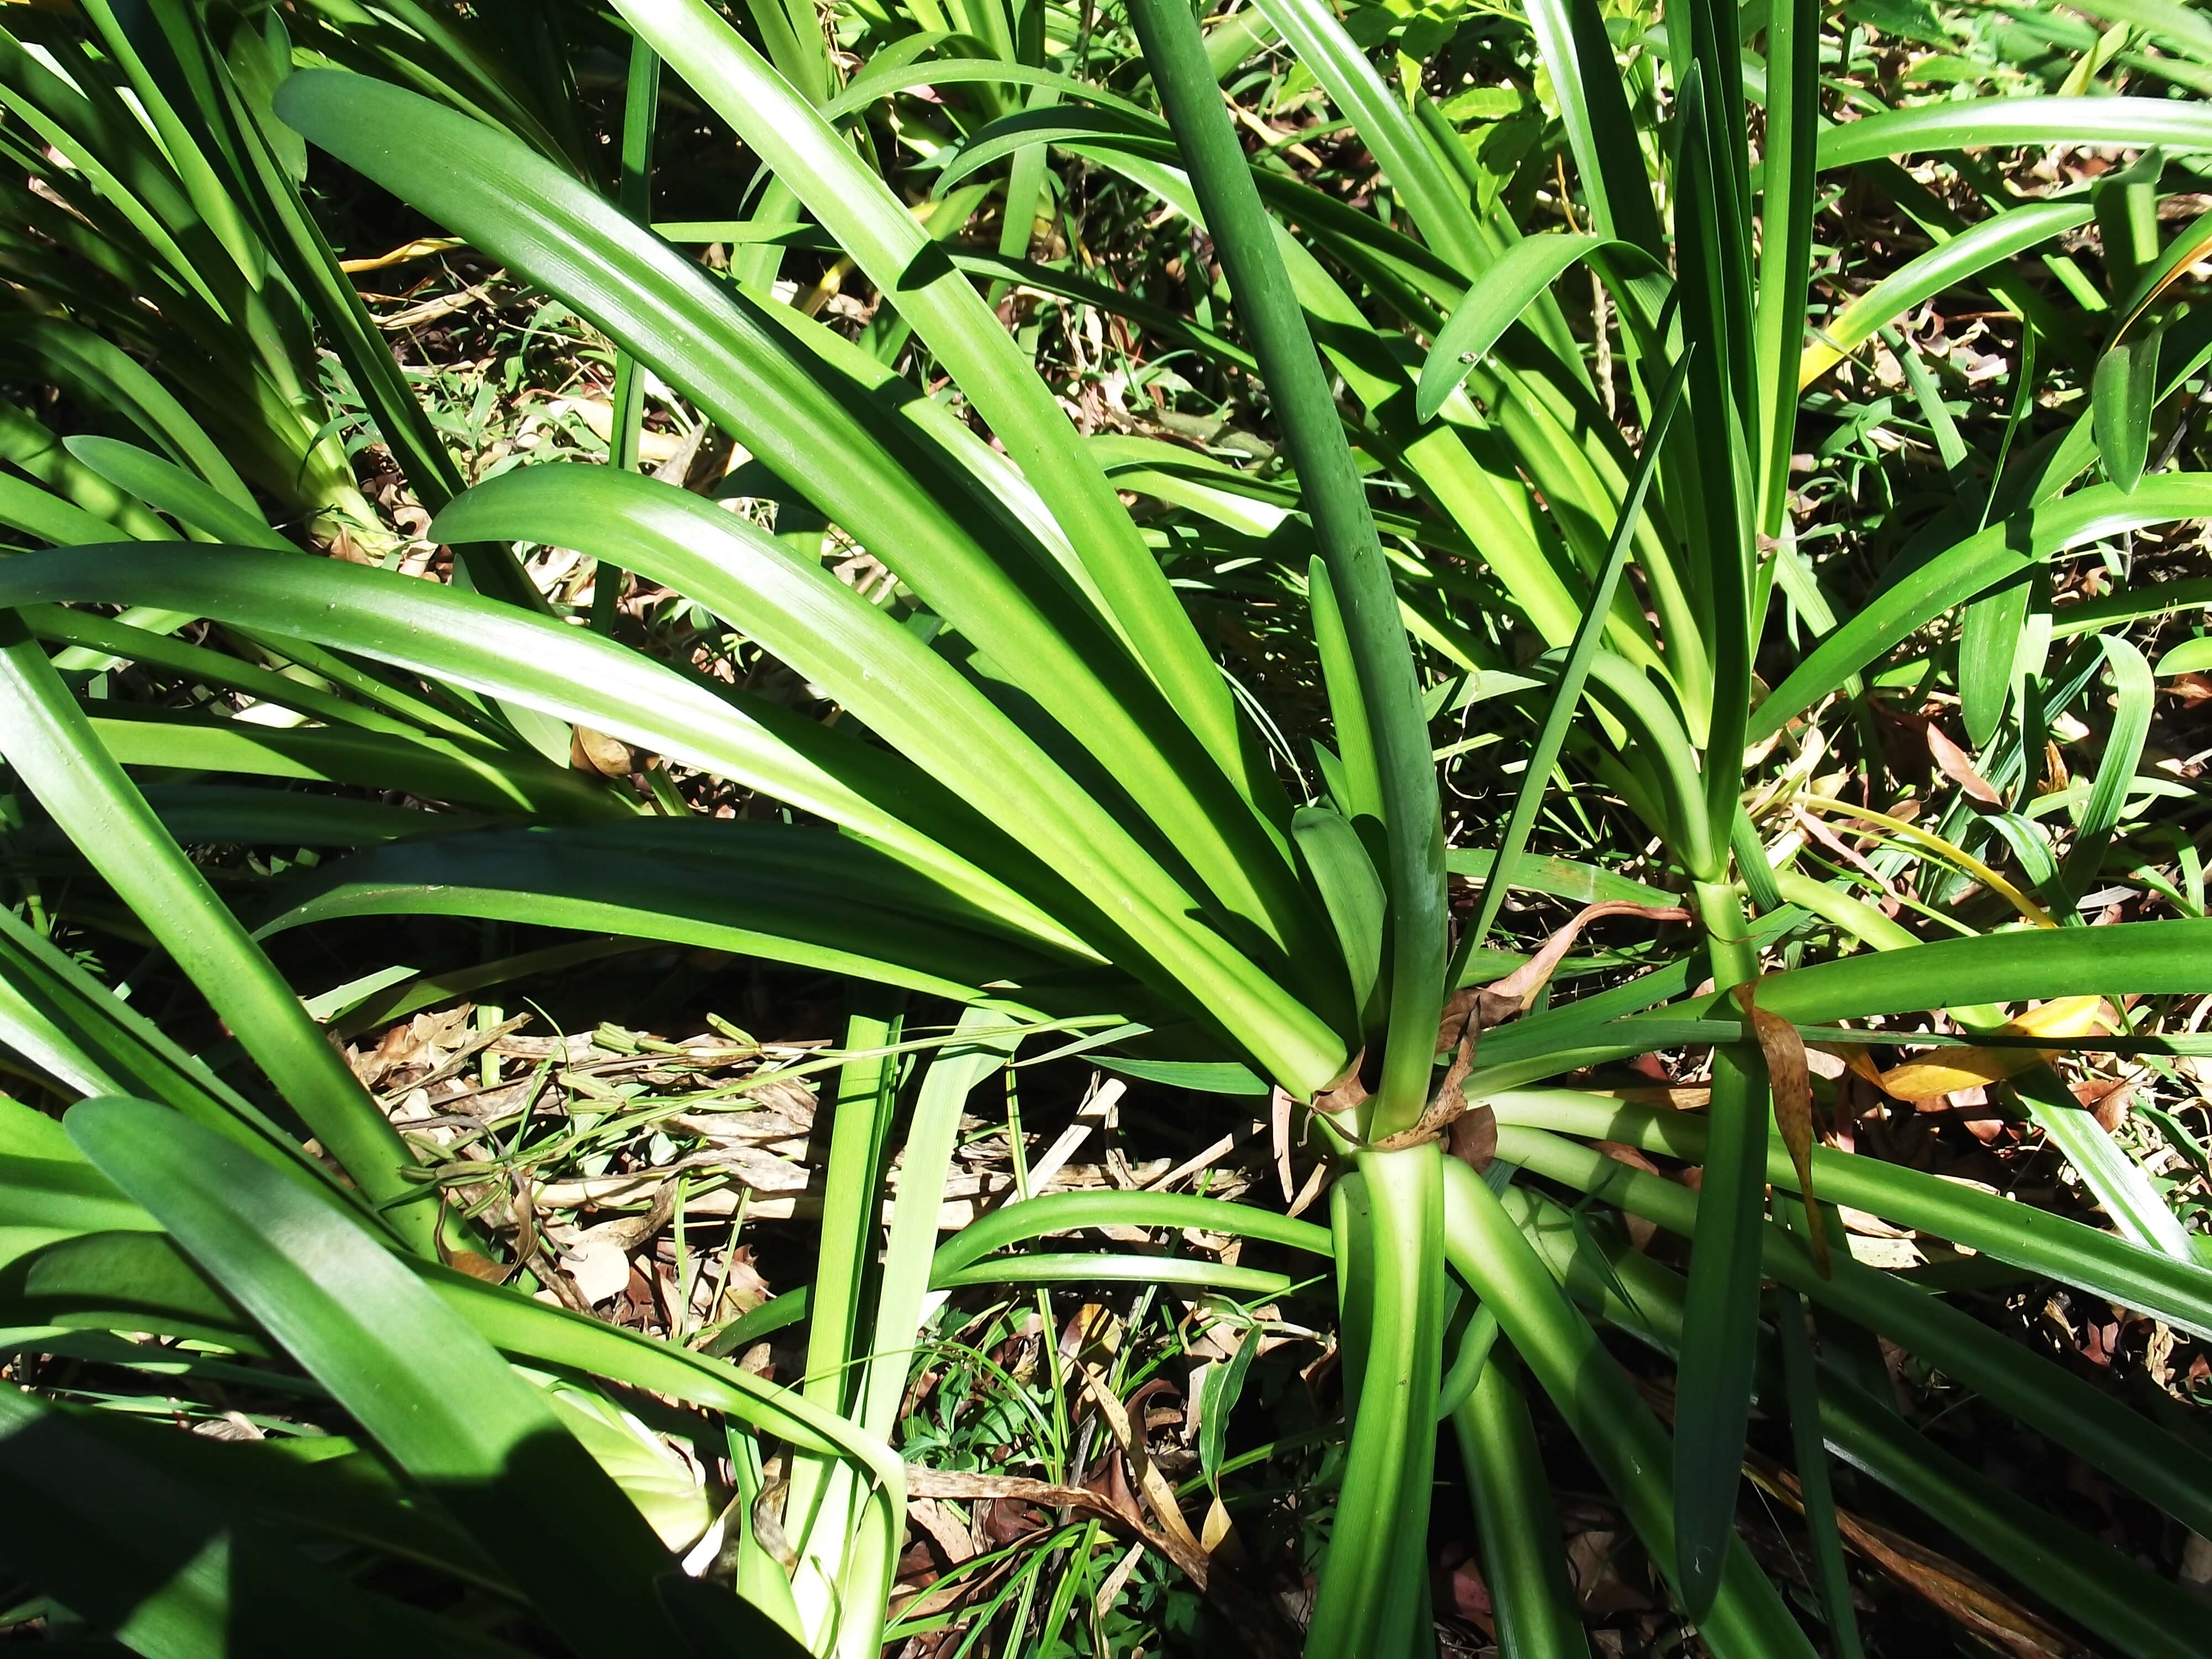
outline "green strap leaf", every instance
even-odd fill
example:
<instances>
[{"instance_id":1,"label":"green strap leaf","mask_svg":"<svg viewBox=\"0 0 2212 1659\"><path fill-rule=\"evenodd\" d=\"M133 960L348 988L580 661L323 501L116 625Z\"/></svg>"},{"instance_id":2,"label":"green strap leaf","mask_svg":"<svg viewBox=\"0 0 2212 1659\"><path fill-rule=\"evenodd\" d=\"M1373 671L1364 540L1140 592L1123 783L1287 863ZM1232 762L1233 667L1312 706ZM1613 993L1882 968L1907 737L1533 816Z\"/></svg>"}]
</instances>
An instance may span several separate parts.
<instances>
[{"instance_id":1,"label":"green strap leaf","mask_svg":"<svg viewBox=\"0 0 2212 1659\"><path fill-rule=\"evenodd\" d=\"M1462 188L1449 175L1424 141L1402 99L1393 94L1336 15L1321 0L1259 0L1259 7L1367 143L1427 242L1464 280L1484 270L1491 256ZM1164 106L1188 155L1192 151L1191 139L1164 84L1160 85ZM1207 220L1218 225L1218 216L1209 205ZM1194 155L1194 179L1203 185Z\"/></svg>"},{"instance_id":2,"label":"green strap leaf","mask_svg":"<svg viewBox=\"0 0 2212 1659\"><path fill-rule=\"evenodd\" d=\"M1225 771L1242 777L1241 744L1231 696L1152 555L1048 387L971 283L957 271L884 179L703 0L616 0L621 13L764 158L924 337L1065 526L1104 612Z\"/></svg>"},{"instance_id":3,"label":"green strap leaf","mask_svg":"<svg viewBox=\"0 0 2212 1659\"><path fill-rule=\"evenodd\" d=\"M375 849L333 864L289 894L286 908L259 930L264 936L353 915L447 915L607 933L753 955L968 1001L986 997L985 985L1016 986L1065 971L1067 957L1042 951L994 915L870 848L826 832L771 823L645 821L603 834L544 829L427 839Z\"/></svg>"},{"instance_id":4,"label":"green strap leaf","mask_svg":"<svg viewBox=\"0 0 2212 1659\"><path fill-rule=\"evenodd\" d=\"M1806 329L1808 294L1814 253L1814 223L1819 207L1815 156L1820 113L1820 12L1816 0L1793 0L1769 13L1766 30L1767 88L1754 335L1759 456L1758 528L1765 537L1780 538L1787 516L1790 458L1793 450L1798 403L1796 372ZM1784 550L1777 574L1786 579L1796 561Z\"/></svg>"},{"instance_id":5,"label":"green strap leaf","mask_svg":"<svg viewBox=\"0 0 2212 1659\"><path fill-rule=\"evenodd\" d=\"M1231 907L1291 955L1318 945L1323 922L1297 884L1279 832L1200 751L1192 728L1139 674L1073 587L1082 569L1030 483L943 410L853 345L783 306L765 307L648 237L584 186L499 134L410 94L356 76L301 72L279 92L279 109L319 143L559 295L678 388L783 480L864 544L896 550L901 575L1126 787L1157 822L1182 825L1210 886L1236 897Z\"/></svg>"},{"instance_id":6,"label":"green strap leaf","mask_svg":"<svg viewBox=\"0 0 2212 1659\"><path fill-rule=\"evenodd\" d=\"M1921 303L1990 266L2089 222L2094 211L2086 201L2041 203L2002 212L1910 259L1835 313L1820 331L1820 337L1805 348L1796 371L1796 388L1802 390L1876 332Z\"/></svg>"},{"instance_id":7,"label":"green strap leaf","mask_svg":"<svg viewBox=\"0 0 2212 1659\"><path fill-rule=\"evenodd\" d=\"M2100 634L2097 641L2112 671L2115 690L2114 710L2090 794L2075 824L2075 842L2063 868L2068 902L2094 884L2102 860L2113 839L2127 796L2135 782L2153 719L2156 685L2150 667L2139 651L2123 636Z\"/></svg>"},{"instance_id":8,"label":"green strap leaf","mask_svg":"<svg viewBox=\"0 0 2212 1659\"><path fill-rule=\"evenodd\" d=\"M2187 1595L2130 1558L2021 1500L2020 1496L1970 1469L1907 1425L1893 1407L1869 1397L1842 1368L1822 1356L1819 1410L1822 1437L1842 1456L1996 1561L2033 1594L2054 1603L2130 1654L2181 1659L2200 1644L2201 1612ZM1507 1197L1516 1223L1577 1297L1621 1328L1670 1352L1681 1352L1683 1292L1680 1277L1626 1244L1609 1249L1589 1227L1578 1229L1559 1206L1517 1187ZM1805 1254L1771 1233L1796 1263L1803 1279L1819 1279ZM1899 1294L1932 1303L1923 1292L1891 1286Z\"/></svg>"},{"instance_id":9,"label":"green strap leaf","mask_svg":"<svg viewBox=\"0 0 2212 1659\"><path fill-rule=\"evenodd\" d=\"M269 526L258 511L248 508L181 467L134 445L92 434L80 434L63 440L67 452L115 485L187 526L215 538L287 553L299 550ZM103 534L92 539L103 542L111 538Z\"/></svg>"},{"instance_id":10,"label":"green strap leaf","mask_svg":"<svg viewBox=\"0 0 2212 1659\"><path fill-rule=\"evenodd\" d=\"M1451 1416L1475 1512L1486 1583L1490 1589L1502 1652L1528 1659L1578 1659L1592 1651L1569 1574L1549 1481L1515 1361L1510 1354L1492 1354L1467 1400Z\"/></svg>"},{"instance_id":11,"label":"green strap leaf","mask_svg":"<svg viewBox=\"0 0 2212 1659\"><path fill-rule=\"evenodd\" d=\"M1861 1209L2073 1285L2192 1331L2212 1333L2212 1273L2028 1205L2014 1203L1917 1171L1816 1146L1812 1150L1814 1182L1824 1200ZM1706 1155L1706 1126L1693 1115L1657 1112L1607 1099L1559 1090L1498 1093L1490 1098L1500 1121L1593 1139L1621 1140L1645 1150L1698 1164ZM1766 1149L1766 1176L1770 1183L1795 1192L1796 1174L1778 1139Z\"/></svg>"},{"instance_id":12,"label":"green strap leaf","mask_svg":"<svg viewBox=\"0 0 2212 1659\"><path fill-rule=\"evenodd\" d=\"M2091 1189L2120 1234L2142 1248L2160 1251L2194 1267L2201 1265L2186 1227L2140 1164L2077 1100L2050 1066L2041 1065L2009 1080L2008 1091Z\"/></svg>"},{"instance_id":13,"label":"green strap leaf","mask_svg":"<svg viewBox=\"0 0 2212 1659\"><path fill-rule=\"evenodd\" d=\"M1131 15L1292 454L1351 650L1383 791L1391 945L1388 1037L1375 1125L1384 1133L1412 1125L1426 1104L1443 985L1446 923L1439 795L1413 661L1374 522L1310 331L1243 149L1228 119L1194 18L1162 0L1139 0ZM1278 27L1350 46L1333 16L1296 0L1302 11L1268 9ZM1377 94L1382 84L1354 54Z\"/></svg>"},{"instance_id":14,"label":"green strap leaf","mask_svg":"<svg viewBox=\"0 0 2212 1659\"><path fill-rule=\"evenodd\" d=\"M1765 1151L1768 1139L1770 1084L1763 1060L1753 1046L1731 1044L1713 1049L1710 1128L1704 1176L1696 1201L1698 1222L1688 1277L1674 1451L1676 1571L1686 1604L1700 1620L1721 1586L1735 1526L1756 1365L1760 1274L1758 1245L1765 1213Z\"/></svg>"},{"instance_id":15,"label":"green strap leaf","mask_svg":"<svg viewBox=\"0 0 2212 1659\"><path fill-rule=\"evenodd\" d=\"M1926 623L1998 582L2063 550L2134 528L2212 514L2212 477L2194 474L2166 474L2146 479L2131 495L2110 484L2096 486L2036 506L2011 520L1988 527L1938 555L1887 587L1807 655L1753 713L1747 740L1763 740Z\"/></svg>"},{"instance_id":16,"label":"green strap leaf","mask_svg":"<svg viewBox=\"0 0 2212 1659\"><path fill-rule=\"evenodd\" d=\"M297 1000L287 982L165 831L149 806L104 747L15 612L0 612L0 751L79 849L141 918L246 1046L272 1082L373 1203L391 1204L414 1194L400 1172L414 1161L405 1145ZM434 1218L425 1206L400 1209L392 1224L417 1248L428 1249ZM234 1132L270 1158L291 1161L241 1123ZM9 573L34 560L79 556L71 550L22 556L3 567ZM173 550L139 548L174 562Z\"/></svg>"},{"instance_id":17,"label":"green strap leaf","mask_svg":"<svg viewBox=\"0 0 2212 1659\"><path fill-rule=\"evenodd\" d=\"M0 989L6 1042L82 1095L130 1091L161 1101L212 1128L256 1124L270 1144L291 1145L249 1102L161 1033L152 1023L10 911L0 910ZM16 1144L26 1132L19 1125L47 1121L27 1107L15 1107L8 1115L19 1127L0 1138L0 1145ZM35 1157L69 1156L65 1138L45 1135ZM101 1225L131 1225L112 1219Z\"/></svg>"},{"instance_id":18,"label":"green strap leaf","mask_svg":"<svg viewBox=\"0 0 2212 1659\"><path fill-rule=\"evenodd\" d=\"M123 415L225 496L249 513L254 512L250 491L216 443L151 373L112 343L65 319L18 314L0 319L0 349L22 354L88 400Z\"/></svg>"},{"instance_id":19,"label":"green strap leaf","mask_svg":"<svg viewBox=\"0 0 2212 1659\"><path fill-rule=\"evenodd\" d=\"M253 550L203 546L189 559L137 544L31 553L0 564L0 602L143 598L269 634L303 637L538 709L752 786L850 829L914 866L1012 915L1028 916L1047 938L1062 932L1017 895L882 804L933 805L942 795L908 763L754 697L718 695L624 647L553 620L459 590L333 561L301 559Z\"/></svg>"},{"instance_id":20,"label":"green strap leaf","mask_svg":"<svg viewBox=\"0 0 2212 1659\"><path fill-rule=\"evenodd\" d=\"M653 1588L673 1564L627 1498L561 1425L544 1400L345 1211L275 1176L225 1141L150 1103L111 1098L75 1107L65 1121L72 1139L107 1176L149 1210L506 1569L580 1653L634 1654L641 1638L687 1650ZM560 1515L558 1528L518 1528L516 1516Z\"/></svg>"},{"instance_id":21,"label":"green strap leaf","mask_svg":"<svg viewBox=\"0 0 2212 1659\"><path fill-rule=\"evenodd\" d=\"M216 1659L248 1652L314 1651L371 1659L404 1651L477 1659L519 1659L523 1650L356 1588L343 1576L315 1562L267 1525L249 1523L237 1510L36 1395L10 1389L0 1396L0 1463L15 1501L0 1509L0 1559L88 1622L149 1659Z\"/></svg>"},{"instance_id":22,"label":"green strap leaf","mask_svg":"<svg viewBox=\"0 0 2212 1659\"><path fill-rule=\"evenodd\" d=\"M2203 989L2204 951L2212 949L2212 921L2180 919L2083 929L2037 929L1938 939L1903 950L1866 953L1763 976L1759 989L1759 1006L1802 1025L1829 1024L1873 1015L2100 993L2184 993ZM1724 994L1693 1004L1701 1012L1733 1013ZM1625 1030L1655 1013L1620 1022Z\"/></svg>"},{"instance_id":23,"label":"green strap leaf","mask_svg":"<svg viewBox=\"0 0 2212 1659\"><path fill-rule=\"evenodd\" d=\"M952 663L817 562L796 559L774 538L688 491L611 469L567 467L520 471L474 490L438 520L441 535L532 539L595 553L612 552L714 610L823 688L938 782L994 823L1022 826L1022 841L1057 879L1030 892L1066 919L1061 940L1088 934L1109 954L1121 934L1201 999L1268 1065L1303 1077L1337 1044L1331 1033L1194 912L1191 899L1103 804L1079 787ZM1208 869L1220 863L1191 843L1191 830L1207 823L1205 802L1188 794L1161 827ZM1266 902L1249 887L1224 896L1240 911Z\"/></svg>"},{"instance_id":24,"label":"green strap leaf","mask_svg":"<svg viewBox=\"0 0 2212 1659\"><path fill-rule=\"evenodd\" d=\"M1600 235L1626 239L1656 258L1663 251L1663 242L1636 125L1629 108L1622 75L1600 9L1591 0L1530 0L1524 9L1559 103L1560 118L1593 222Z\"/></svg>"},{"instance_id":25,"label":"green strap leaf","mask_svg":"<svg viewBox=\"0 0 2212 1659\"><path fill-rule=\"evenodd\" d=\"M1600 253L1608 253L1639 266L1656 266L1638 246L1600 235L1564 233L1528 237L1512 246L1486 268L1454 309L1424 362L1417 388L1416 415L1424 422L1432 419L1473 367L1553 283L1573 265Z\"/></svg>"},{"instance_id":26,"label":"green strap leaf","mask_svg":"<svg viewBox=\"0 0 2212 1659\"><path fill-rule=\"evenodd\" d=\"M2158 363L2160 335L2155 329L2111 346L2098 360L2092 380L2092 428L2102 466L2109 481L2124 494L2135 493L2148 464L2151 422L2159 397Z\"/></svg>"},{"instance_id":27,"label":"green strap leaf","mask_svg":"<svg viewBox=\"0 0 2212 1659\"><path fill-rule=\"evenodd\" d=\"M1885 157L1971 148L2011 147L2064 143L2142 147L2163 143L2185 151L2212 150L2212 112L2198 102L2154 97L2032 96L1929 103L1904 109L1884 111L1826 128L1820 134L1819 159L1823 170Z\"/></svg>"},{"instance_id":28,"label":"green strap leaf","mask_svg":"<svg viewBox=\"0 0 2212 1659\"><path fill-rule=\"evenodd\" d=\"M1352 824L1342 814L1325 807L1302 808L1293 817L1293 835L1334 923L1351 981L1353 1008L1365 1010L1379 986L1384 938L1386 896L1365 847Z\"/></svg>"},{"instance_id":29,"label":"green strap leaf","mask_svg":"<svg viewBox=\"0 0 2212 1659\"><path fill-rule=\"evenodd\" d=\"M1626 1372L1566 1300L1500 1201L1467 1164L1445 1159L1446 1247L1452 1267L1494 1310L1513 1347L1572 1430L1662 1571L1672 1577L1676 1557L1669 1437ZM1720 1587L1698 1633L1721 1659L1813 1659L1814 1650L1790 1612L1737 1537L1728 1537Z\"/></svg>"}]
</instances>

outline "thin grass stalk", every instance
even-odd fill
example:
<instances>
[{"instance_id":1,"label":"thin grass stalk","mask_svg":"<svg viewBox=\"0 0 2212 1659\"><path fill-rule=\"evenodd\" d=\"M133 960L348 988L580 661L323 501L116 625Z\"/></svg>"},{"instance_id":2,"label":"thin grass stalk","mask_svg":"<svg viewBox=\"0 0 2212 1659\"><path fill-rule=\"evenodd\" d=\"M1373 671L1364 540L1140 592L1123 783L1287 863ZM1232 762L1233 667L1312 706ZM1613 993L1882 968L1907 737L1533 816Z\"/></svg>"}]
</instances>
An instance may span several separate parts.
<instances>
[{"instance_id":1,"label":"thin grass stalk","mask_svg":"<svg viewBox=\"0 0 2212 1659\"><path fill-rule=\"evenodd\" d=\"M1481 947L1501 908L1509 884L1504 873L1516 866L1580 702L1591 662L1600 644L1655 470L1686 384L1689 354L1684 356L1661 395L1631 487L1621 509L1607 561L1560 672L1560 678L1536 739L1479 902L1476 918L1456 946L1450 982L1458 982L1457 969Z\"/></svg>"},{"instance_id":2,"label":"thin grass stalk","mask_svg":"<svg viewBox=\"0 0 2212 1659\"><path fill-rule=\"evenodd\" d=\"M651 222L653 198L652 150L656 132L661 59L642 36L633 36L626 77L617 196L617 205L641 225ZM617 346L610 438L611 465L632 471L639 467L645 368L631 351ZM594 571L591 626L601 634L612 632L628 573L611 562L600 562Z\"/></svg>"},{"instance_id":3,"label":"thin grass stalk","mask_svg":"<svg viewBox=\"0 0 2212 1659\"><path fill-rule=\"evenodd\" d=\"M1767 29L1768 100L1754 349L1758 372L1759 483L1759 530L1767 537L1779 536L1784 518L1798 396L1798 358L1804 335L1818 186L1815 158L1818 122L1820 14L1817 0L1789 0L1775 8Z\"/></svg>"}]
</instances>

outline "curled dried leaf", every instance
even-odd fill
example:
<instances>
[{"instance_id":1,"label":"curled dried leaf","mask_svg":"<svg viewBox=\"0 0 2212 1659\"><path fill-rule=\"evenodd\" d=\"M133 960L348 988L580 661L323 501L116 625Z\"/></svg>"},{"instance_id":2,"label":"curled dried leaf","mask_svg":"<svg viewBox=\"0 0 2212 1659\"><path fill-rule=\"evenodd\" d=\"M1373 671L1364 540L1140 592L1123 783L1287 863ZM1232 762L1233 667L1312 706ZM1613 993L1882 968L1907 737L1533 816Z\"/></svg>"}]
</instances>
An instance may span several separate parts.
<instances>
[{"instance_id":1,"label":"curled dried leaf","mask_svg":"<svg viewBox=\"0 0 2212 1659\"><path fill-rule=\"evenodd\" d=\"M1142 1430L1132 1422L1129 1413L1110 1390L1101 1370L1087 1365L1079 1369L1079 1376L1092 1404L1122 1450L1134 1476L1136 1486L1160 1525L1158 1534L1144 1528L1142 1535L1174 1561L1201 1590L1206 1586L1207 1555L1181 1511L1174 1489L1149 1457Z\"/></svg>"},{"instance_id":2,"label":"curled dried leaf","mask_svg":"<svg viewBox=\"0 0 2212 1659\"><path fill-rule=\"evenodd\" d=\"M573 727L570 762L572 768L612 778L626 778L637 769L639 761L631 748L619 739L580 725Z\"/></svg>"},{"instance_id":3,"label":"curled dried leaf","mask_svg":"<svg viewBox=\"0 0 2212 1659\"><path fill-rule=\"evenodd\" d=\"M1527 1011L1589 923L1607 916L1633 914L1655 921L1687 921L1688 911L1676 907L1650 906L1626 901L1605 901L1588 905L1549 937L1536 954L1504 977L1487 985L1461 989L1449 996L1441 1017L1436 1051L1441 1054L1471 1030L1479 1040L1480 1031Z\"/></svg>"}]
</instances>

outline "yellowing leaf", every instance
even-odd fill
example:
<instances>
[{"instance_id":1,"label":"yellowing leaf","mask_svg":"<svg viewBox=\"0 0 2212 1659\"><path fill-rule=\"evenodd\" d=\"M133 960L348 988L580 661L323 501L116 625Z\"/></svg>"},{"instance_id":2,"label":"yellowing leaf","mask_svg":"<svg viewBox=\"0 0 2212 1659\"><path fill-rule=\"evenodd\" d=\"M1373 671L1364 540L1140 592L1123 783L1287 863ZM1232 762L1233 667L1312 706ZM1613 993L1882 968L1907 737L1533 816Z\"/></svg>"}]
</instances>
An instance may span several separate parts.
<instances>
[{"instance_id":1,"label":"yellowing leaf","mask_svg":"<svg viewBox=\"0 0 2212 1659\"><path fill-rule=\"evenodd\" d=\"M2100 996L2079 995L2056 999L2039 1004L2008 1024L2003 1029L2009 1033L2052 1038L2075 1038L2106 1034L2114 1028L2110 1009Z\"/></svg>"},{"instance_id":2,"label":"yellowing leaf","mask_svg":"<svg viewBox=\"0 0 2212 1659\"><path fill-rule=\"evenodd\" d=\"M2011 1048L1998 1049L1960 1048L1942 1050L1936 1056L1905 1062L1874 1079L1878 1085L1894 1098L1915 1103L1940 1098L1955 1091L2001 1081L2050 1060L2055 1051ZM2001 1028L2001 1034L2070 1040L2110 1030L2109 1009L2100 996L2086 995L2057 999L2040 1004Z\"/></svg>"}]
</instances>

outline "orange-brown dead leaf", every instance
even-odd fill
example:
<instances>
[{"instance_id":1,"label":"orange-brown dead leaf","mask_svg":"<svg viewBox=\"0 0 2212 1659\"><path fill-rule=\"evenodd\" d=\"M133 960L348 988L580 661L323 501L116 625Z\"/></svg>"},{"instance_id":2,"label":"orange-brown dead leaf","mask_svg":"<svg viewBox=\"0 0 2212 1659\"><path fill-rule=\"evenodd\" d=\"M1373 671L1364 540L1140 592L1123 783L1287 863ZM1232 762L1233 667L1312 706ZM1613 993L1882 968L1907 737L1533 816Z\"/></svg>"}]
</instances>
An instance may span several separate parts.
<instances>
[{"instance_id":1,"label":"orange-brown dead leaf","mask_svg":"<svg viewBox=\"0 0 2212 1659\"><path fill-rule=\"evenodd\" d=\"M1906 1588L1992 1647L2019 1659L2070 1659L2081 1650L2063 1633L1953 1559L1838 1506L1834 1511L1838 1531L1844 1541ZM1745 1470L1756 1484L1800 1513L1805 1509L1797 1478L1789 1470L1753 1452L1746 1454Z\"/></svg>"},{"instance_id":2,"label":"orange-brown dead leaf","mask_svg":"<svg viewBox=\"0 0 2212 1659\"><path fill-rule=\"evenodd\" d=\"M1808 1060L1802 1039L1791 1022L1756 1007L1754 981L1735 986L1735 995L1752 1028L1765 1058L1776 1121L1796 1170L1808 1221L1808 1235L1818 1271L1824 1279L1830 1275L1831 1267L1823 1215L1815 1200L1812 1176L1813 1106Z\"/></svg>"}]
</instances>

